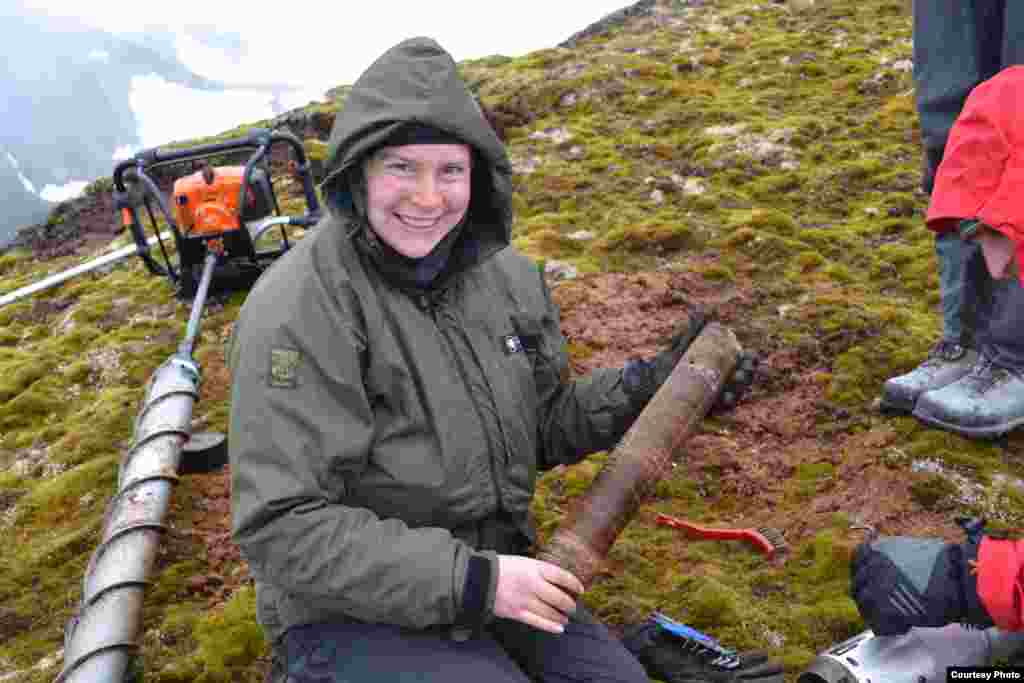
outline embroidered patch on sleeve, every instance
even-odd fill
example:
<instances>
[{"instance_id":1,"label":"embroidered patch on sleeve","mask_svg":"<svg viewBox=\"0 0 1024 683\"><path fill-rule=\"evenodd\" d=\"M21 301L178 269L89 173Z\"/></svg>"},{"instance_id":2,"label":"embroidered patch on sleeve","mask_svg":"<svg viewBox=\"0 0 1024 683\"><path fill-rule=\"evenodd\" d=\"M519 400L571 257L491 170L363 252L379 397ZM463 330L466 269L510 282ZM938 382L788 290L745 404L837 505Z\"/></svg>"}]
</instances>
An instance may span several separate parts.
<instances>
[{"instance_id":1,"label":"embroidered patch on sleeve","mask_svg":"<svg viewBox=\"0 0 1024 683\"><path fill-rule=\"evenodd\" d=\"M298 384L297 372L300 360L300 354L298 350L283 348L272 348L270 354L270 369L268 377L269 386L281 388L296 388Z\"/></svg>"}]
</instances>

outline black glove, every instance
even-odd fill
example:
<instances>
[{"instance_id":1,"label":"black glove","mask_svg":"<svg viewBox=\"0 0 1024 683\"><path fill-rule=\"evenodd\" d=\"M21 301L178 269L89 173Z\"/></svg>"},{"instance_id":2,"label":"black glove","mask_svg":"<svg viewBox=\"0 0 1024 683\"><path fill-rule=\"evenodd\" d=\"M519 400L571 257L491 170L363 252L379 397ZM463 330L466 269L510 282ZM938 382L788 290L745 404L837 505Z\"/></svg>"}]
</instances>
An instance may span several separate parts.
<instances>
[{"instance_id":1,"label":"black glove","mask_svg":"<svg viewBox=\"0 0 1024 683\"><path fill-rule=\"evenodd\" d=\"M725 648L718 642L702 633L657 613L645 621L629 628L622 639L623 645L636 657L650 677L670 683L742 683L783 683L783 668L770 660L767 654L758 651L738 652Z\"/></svg>"},{"instance_id":2,"label":"black glove","mask_svg":"<svg viewBox=\"0 0 1024 683\"><path fill-rule=\"evenodd\" d=\"M687 322L677 327L664 349L650 360L635 359L627 362L623 371L623 379L627 392L634 400L646 404L668 378L680 360L705 326L707 319L703 311L697 310L691 314ZM752 352L741 352L735 369L728 379L711 410L712 413L733 408L747 392L755 380L758 359Z\"/></svg>"},{"instance_id":3,"label":"black glove","mask_svg":"<svg viewBox=\"0 0 1024 683\"><path fill-rule=\"evenodd\" d=\"M853 557L851 594L865 622L878 636L903 634L912 627L939 627L956 622L988 627L994 624L979 600L974 569L980 538L973 538L962 544L950 544L939 540L896 536L881 538L858 546Z\"/></svg>"}]
</instances>

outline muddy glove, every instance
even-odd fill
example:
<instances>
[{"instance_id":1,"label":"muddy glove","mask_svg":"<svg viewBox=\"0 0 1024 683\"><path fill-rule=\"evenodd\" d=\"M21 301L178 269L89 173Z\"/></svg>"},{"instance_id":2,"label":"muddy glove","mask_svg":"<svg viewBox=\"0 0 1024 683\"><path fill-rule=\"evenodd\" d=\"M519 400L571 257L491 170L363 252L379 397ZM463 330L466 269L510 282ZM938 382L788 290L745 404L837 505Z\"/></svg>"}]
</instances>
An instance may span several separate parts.
<instances>
[{"instance_id":1,"label":"muddy glove","mask_svg":"<svg viewBox=\"0 0 1024 683\"><path fill-rule=\"evenodd\" d=\"M627 392L634 401L646 404L668 378L680 360L706 324L708 318L700 311L695 311L687 321L676 329L663 350L651 359L634 359L627 362L623 370L623 380ZM741 352L736 368L725 384L710 412L714 413L733 408L752 385L756 376L757 358L752 352Z\"/></svg>"},{"instance_id":2,"label":"muddy glove","mask_svg":"<svg viewBox=\"0 0 1024 683\"><path fill-rule=\"evenodd\" d=\"M761 652L739 652L726 648L709 636L656 612L645 621L629 628L622 639L623 645L640 661L649 677L668 683L783 683L783 669Z\"/></svg>"},{"instance_id":3,"label":"muddy glove","mask_svg":"<svg viewBox=\"0 0 1024 683\"><path fill-rule=\"evenodd\" d=\"M961 544L951 544L940 540L893 536L862 544L856 549L852 563L852 583L851 594L865 622L878 635L896 635L904 633L912 627L940 627L956 622L988 627L994 625L979 600L974 569L980 537L976 536Z\"/></svg>"}]
</instances>

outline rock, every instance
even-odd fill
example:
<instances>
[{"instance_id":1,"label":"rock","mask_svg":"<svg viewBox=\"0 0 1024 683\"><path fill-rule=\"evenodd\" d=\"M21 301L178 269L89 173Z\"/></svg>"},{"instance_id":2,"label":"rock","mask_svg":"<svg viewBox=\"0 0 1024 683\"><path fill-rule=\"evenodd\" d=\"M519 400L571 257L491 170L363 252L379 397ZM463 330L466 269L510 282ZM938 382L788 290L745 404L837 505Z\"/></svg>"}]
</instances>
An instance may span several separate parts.
<instances>
[{"instance_id":1,"label":"rock","mask_svg":"<svg viewBox=\"0 0 1024 683\"><path fill-rule=\"evenodd\" d=\"M583 147L578 145L573 145L565 154L565 158L573 161L582 159L586 155L585 151Z\"/></svg>"},{"instance_id":2,"label":"rock","mask_svg":"<svg viewBox=\"0 0 1024 683\"><path fill-rule=\"evenodd\" d=\"M704 133L727 139L713 145L709 150L711 154L719 157L713 164L720 169L729 165L728 159L733 156L749 157L769 166L781 167L787 170L792 170L798 167L796 151L786 143L794 134L793 129L780 129L764 135L742 134L744 127L741 123L730 127L713 127L705 129Z\"/></svg>"},{"instance_id":3,"label":"rock","mask_svg":"<svg viewBox=\"0 0 1024 683\"><path fill-rule=\"evenodd\" d=\"M905 72L912 72L913 68L913 64L912 60L906 59L902 60L898 60L891 65L894 70Z\"/></svg>"},{"instance_id":4,"label":"rock","mask_svg":"<svg viewBox=\"0 0 1024 683\"><path fill-rule=\"evenodd\" d=\"M763 639L768 645L777 650L782 648L785 644L786 640L783 634L773 630L766 628L763 633Z\"/></svg>"},{"instance_id":5,"label":"rock","mask_svg":"<svg viewBox=\"0 0 1024 683\"><path fill-rule=\"evenodd\" d=\"M579 230L581 231L576 231L567 235L567 238L574 241L588 241L593 239L597 236L593 232L585 230Z\"/></svg>"},{"instance_id":6,"label":"rock","mask_svg":"<svg viewBox=\"0 0 1024 683\"><path fill-rule=\"evenodd\" d=\"M575 279L578 275L577 269L572 265L556 260L549 260L545 262L545 275L557 281L562 280L570 280Z\"/></svg>"},{"instance_id":7,"label":"rock","mask_svg":"<svg viewBox=\"0 0 1024 683\"><path fill-rule=\"evenodd\" d=\"M514 173L523 174L530 174L536 171L542 162L539 156L531 156L525 159L518 159L513 157L511 160L512 169Z\"/></svg>"},{"instance_id":8,"label":"rock","mask_svg":"<svg viewBox=\"0 0 1024 683\"><path fill-rule=\"evenodd\" d=\"M703 195L707 190L706 186L701 178L695 177L688 177L681 185L682 193L688 196L696 196Z\"/></svg>"},{"instance_id":9,"label":"rock","mask_svg":"<svg viewBox=\"0 0 1024 683\"><path fill-rule=\"evenodd\" d=\"M747 125L742 123L729 126L713 126L703 129L705 134L716 137L733 137L744 131L747 127Z\"/></svg>"},{"instance_id":10,"label":"rock","mask_svg":"<svg viewBox=\"0 0 1024 683\"><path fill-rule=\"evenodd\" d=\"M870 216L875 217L879 216L881 212L879 208L873 207L868 207L864 209L864 212Z\"/></svg>"},{"instance_id":11,"label":"rock","mask_svg":"<svg viewBox=\"0 0 1024 683\"><path fill-rule=\"evenodd\" d=\"M650 195L650 199L656 204L661 205L664 201L664 192L659 189L654 189Z\"/></svg>"},{"instance_id":12,"label":"rock","mask_svg":"<svg viewBox=\"0 0 1024 683\"><path fill-rule=\"evenodd\" d=\"M576 104L578 98L576 92L568 92L561 97L559 101L559 107L571 107Z\"/></svg>"},{"instance_id":13,"label":"rock","mask_svg":"<svg viewBox=\"0 0 1024 683\"><path fill-rule=\"evenodd\" d=\"M548 140L556 144L561 144L567 141L573 137L571 132L562 126L557 128L548 128L542 131L537 131L528 135L529 139L542 140Z\"/></svg>"}]
</instances>

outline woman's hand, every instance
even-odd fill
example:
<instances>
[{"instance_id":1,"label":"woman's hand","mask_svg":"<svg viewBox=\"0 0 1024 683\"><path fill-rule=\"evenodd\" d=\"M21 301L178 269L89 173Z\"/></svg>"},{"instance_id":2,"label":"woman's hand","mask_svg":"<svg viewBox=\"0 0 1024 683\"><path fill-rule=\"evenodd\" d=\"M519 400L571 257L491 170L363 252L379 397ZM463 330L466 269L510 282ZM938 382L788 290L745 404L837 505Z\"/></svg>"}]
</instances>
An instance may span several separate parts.
<instances>
[{"instance_id":1,"label":"woman's hand","mask_svg":"<svg viewBox=\"0 0 1024 683\"><path fill-rule=\"evenodd\" d=\"M544 631L562 633L570 615L576 609L576 596L584 592L584 587L574 575L555 565L523 556L498 555L498 578L494 609L494 614L499 617L515 620Z\"/></svg>"}]
</instances>

